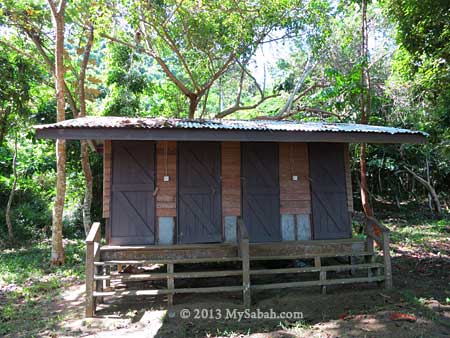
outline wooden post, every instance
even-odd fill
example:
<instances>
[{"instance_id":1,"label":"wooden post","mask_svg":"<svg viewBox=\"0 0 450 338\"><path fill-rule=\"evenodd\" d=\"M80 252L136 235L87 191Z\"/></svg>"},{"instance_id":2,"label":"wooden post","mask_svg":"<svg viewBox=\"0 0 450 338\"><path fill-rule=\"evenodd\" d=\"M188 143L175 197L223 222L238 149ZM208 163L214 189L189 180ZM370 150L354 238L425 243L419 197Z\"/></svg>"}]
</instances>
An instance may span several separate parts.
<instances>
[{"instance_id":1,"label":"wooden post","mask_svg":"<svg viewBox=\"0 0 450 338\"><path fill-rule=\"evenodd\" d=\"M86 239L86 267L85 265L86 273L86 306L85 313L86 317L94 317L96 305L95 298L93 295L94 289L94 279L95 267L94 263L98 257L99 252L101 235L100 228L100 223L96 222L93 225Z\"/></svg>"},{"instance_id":2,"label":"wooden post","mask_svg":"<svg viewBox=\"0 0 450 338\"><path fill-rule=\"evenodd\" d=\"M249 246L248 239L242 240L241 247L242 268L243 280L243 295L244 307L246 308L250 308L251 304L250 283L250 267L249 250Z\"/></svg>"},{"instance_id":3,"label":"wooden post","mask_svg":"<svg viewBox=\"0 0 450 338\"><path fill-rule=\"evenodd\" d=\"M86 309L85 313L86 317L93 317L95 312L95 298L93 297L94 277L94 242L90 242L86 241Z\"/></svg>"},{"instance_id":4,"label":"wooden post","mask_svg":"<svg viewBox=\"0 0 450 338\"><path fill-rule=\"evenodd\" d=\"M321 268L321 257L315 257L314 259L314 263L315 267L320 268ZM320 281L322 281L326 280L326 271L320 271L319 273L319 277ZM321 292L322 294L326 294L326 286L322 285L321 286Z\"/></svg>"},{"instance_id":5,"label":"wooden post","mask_svg":"<svg viewBox=\"0 0 450 338\"><path fill-rule=\"evenodd\" d=\"M251 301L250 278L250 263L249 244L249 240L247 230L241 218L239 218L237 223L238 227L239 253L242 261L242 279L243 295L243 299L244 307L248 309L251 307Z\"/></svg>"},{"instance_id":6,"label":"wooden post","mask_svg":"<svg viewBox=\"0 0 450 338\"><path fill-rule=\"evenodd\" d=\"M326 281L327 278L326 277L327 272L325 271L321 271L320 274L320 281ZM324 285L322 285L321 288L321 292L324 296L327 292L327 287Z\"/></svg>"},{"instance_id":7,"label":"wooden post","mask_svg":"<svg viewBox=\"0 0 450 338\"><path fill-rule=\"evenodd\" d=\"M375 261L374 258L374 242L372 237L367 236L366 241L366 251L372 255L370 256L365 256L365 262L368 263L372 263ZM372 268L368 268L368 278L371 278L373 275L374 270Z\"/></svg>"},{"instance_id":8,"label":"wooden post","mask_svg":"<svg viewBox=\"0 0 450 338\"><path fill-rule=\"evenodd\" d=\"M384 265L385 287L386 289L390 289L393 287L392 274L391 260L390 253L390 245L389 232L384 232L382 233L383 243L383 253Z\"/></svg>"},{"instance_id":9,"label":"wooden post","mask_svg":"<svg viewBox=\"0 0 450 338\"><path fill-rule=\"evenodd\" d=\"M167 278L167 289L173 291L174 287L174 280L173 276L174 270L174 264L172 263L168 263L167 266L167 273L172 275ZM173 305L173 299L174 295L173 293L169 293L167 298L168 304L168 308L171 308Z\"/></svg>"}]
</instances>

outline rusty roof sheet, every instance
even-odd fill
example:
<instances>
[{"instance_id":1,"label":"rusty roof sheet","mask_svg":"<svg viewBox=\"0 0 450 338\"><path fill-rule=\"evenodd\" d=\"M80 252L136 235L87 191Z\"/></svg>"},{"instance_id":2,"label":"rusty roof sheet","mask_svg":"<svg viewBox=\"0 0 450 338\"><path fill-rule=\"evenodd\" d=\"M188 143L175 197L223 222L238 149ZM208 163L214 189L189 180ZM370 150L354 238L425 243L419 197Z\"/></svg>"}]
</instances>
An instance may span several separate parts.
<instances>
[{"instance_id":1,"label":"rusty roof sheet","mask_svg":"<svg viewBox=\"0 0 450 338\"><path fill-rule=\"evenodd\" d=\"M391 127L368 125L345 123L309 122L284 121L262 120L230 120L226 119L198 120L192 120L168 118L140 118L118 117L86 117L82 118L68 120L53 124L39 125L35 126L36 130L53 129L84 129L88 128L113 129L125 128L148 129L196 129L219 130L238 130L261 131L320 132L350 132L367 133L392 134L411 134L429 136L426 132Z\"/></svg>"}]
</instances>

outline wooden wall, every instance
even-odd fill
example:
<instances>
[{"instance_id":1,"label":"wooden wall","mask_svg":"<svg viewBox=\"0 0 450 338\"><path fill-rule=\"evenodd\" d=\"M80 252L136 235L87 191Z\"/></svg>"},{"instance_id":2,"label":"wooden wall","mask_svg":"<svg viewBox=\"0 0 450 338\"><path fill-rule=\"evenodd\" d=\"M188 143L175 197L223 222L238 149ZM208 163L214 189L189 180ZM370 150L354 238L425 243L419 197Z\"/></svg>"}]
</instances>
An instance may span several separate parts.
<instances>
[{"instance_id":1,"label":"wooden wall","mask_svg":"<svg viewBox=\"0 0 450 338\"><path fill-rule=\"evenodd\" d=\"M157 164L156 169L156 185L158 190L156 197L156 216L171 216L176 217L177 214L176 209L176 204L177 198L176 194L177 180L177 141L163 141L157 142L156 151L156 160ZM169 182L164 181L164 176L169 176Z\"/></svg>"},{"instance_id":2,"label":"wooden wall","mask_svg":"<svg viewBox=\"0 0 450 338\"><path fill-rule=\"evenodd\" d=\"M103 183L103 209L102 214L103 218L110 218L110 207L111 185L111 174L112 170L111 155L111 141L105 139L103 149Z\"/></svg>"},{"instance_id":3,"label":"wooden wall","mask_svg":"<svg viewBox=\"0 0 450 338\"><path fill-rule=\"evenodd\" d=\"M349 148L348 144L345 144L344 153L344 157L345 173L346 177L347 195L347 207L349 212L354 212L352 187L351 170L350 159Z\"/></svg>"},{"instance_id":4,"label":"wooden wall","mask_svg":"<svg viewBox=\"0 0 450 338\"><path fill-rule=\"evenodd\" d=\"M308 147L307 143L279 143L279 150L280 200L280 214L311 214L311 199L310 192L309 169ZM292 176L299 176L297 181L292 180Z\"/></svg>"},{"instance_id":5,"label":"wooden wall","mask_svg":"<svg viewBox=\"0 0 450 338\"><path fill-rule=\"evenodd\" d=\"M240 216L241 212L240 169L240 142L222 142L221 156L222 156L221 170L222 184L222 216Z\"/></svg>"}]
</instances>

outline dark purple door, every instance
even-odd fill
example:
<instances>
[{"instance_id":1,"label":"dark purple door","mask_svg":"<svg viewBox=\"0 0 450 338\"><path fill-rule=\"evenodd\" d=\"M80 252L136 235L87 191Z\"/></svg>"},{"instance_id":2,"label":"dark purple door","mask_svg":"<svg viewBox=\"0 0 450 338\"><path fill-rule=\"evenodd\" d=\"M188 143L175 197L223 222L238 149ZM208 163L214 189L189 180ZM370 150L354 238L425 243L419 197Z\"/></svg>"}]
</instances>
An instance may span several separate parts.
<instances>
[{"instance_id":1,"label":"dark purple door","mask_svg":"<svg viewBox=\"0 0 450 338\"><path fill-rule=\"evenodd\" d=\"M222 242L221 201L220 160L220 143L216 142L178 142L178 202L177 206L178 216L178 243L197 243Z\"/></svg>"},{"instance_id":2,"label":"dark purple door","mask_svg":"<svg viewBox=\"0 0 450 338\"><path fill-rule=\"evenodd\" d=\"M328 239L351 238L351 226L347 206L346 183L344 161L344 144L334 143L311 143L309 146L309 153L312 201L312 215L314 234L314 239Z\"/></svg>"},{"instance_id":3,"label":"dark purple door","mask_svg":"<svg viewBox=\"0 0 450 338\"><path fill-rule=\"evenodd\" d=\"M278 144L274 143L242 143L242 189L243 219L249 233L249 238L251 242L268 242L281 240L280 221L279 171L278 152Z\"/></svg>"},{"instance_id":4,"label":"dark purple door","mask_svg":"<svg viewBox=\"0 0 450 338\"><path fill-rule=\"evenodd\" d=\"M155 187L155 159L155 143L148 141L112 141L112 198L111 221L111 245L132 245L153 244L155 239L155 199L153 194Z\"/></svg>"}]
</instances>

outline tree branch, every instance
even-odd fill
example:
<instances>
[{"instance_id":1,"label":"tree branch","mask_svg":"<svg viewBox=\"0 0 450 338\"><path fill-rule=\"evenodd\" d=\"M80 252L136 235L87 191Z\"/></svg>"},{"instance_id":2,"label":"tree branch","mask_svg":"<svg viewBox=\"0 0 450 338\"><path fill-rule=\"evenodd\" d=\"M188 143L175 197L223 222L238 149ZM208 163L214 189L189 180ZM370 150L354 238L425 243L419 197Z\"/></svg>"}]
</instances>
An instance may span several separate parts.
<instances>
[{"instance_id":1,"label":"tree branch","mask_svg":"<svg viewBox=\"0 0 450 338\"><path fill-rule=\"evenodd\" d=\"M25 52L25 51L16 47L10 43L2 39L0 39L0 43L14 51L32 60L33 60L39 64L46 66L47 66L47 64L33 55Z\"/></svg>"},{"instance_id":2,"label":"tree branch","mask_svg":"<svg viewBox=\"0 0 450 338\"><path fill-rule=\"evenodd\" d=\"M295 87L293 92L292 92L284 106L281 109L277 115L282 117L285 113L289 113L290 111L296 95L305 81L307 77L310 73L315 67L315 64L311 64L310 61L311 61L309 56L304 67L304 71L300 79L297 83Z\"/></svg>"},{"instance_id":3,"label":"tree branch","mask_svg":"<svg viewBox=\"0 0 450 338\"><path fill-rule=\"evenodd\" d=\"M238 111L245 110L255 109L256 108L264 102L269 99L280 96L280 94L271 94L273 95L269 95L262 98L256 103L252 105L246 106L235 105L231 107L226 109L218 114L216 114L215 118L223 118L226 116Z\"/></svg>"},{"instance_id":4,"label":"tree branch","mask_svg":"<svg viewBox=\"0 0 450 338\"><path fill-rule=\"evenodd\" d=\"M111 41L121 44L128 47L132 49L139 50L155 59L155 60L169 79L173 81L175 85L179 88L182 93L188 97L190 97L195 94L187 88L170 70L163 60L159 57L153 49L149 40L148 39L146 34L144 32L147 49L141 50L139 45L132 44L104 33L102 33L101 36L110 40Z\"/></svg>"},{"instance_id":5,"label":"tree branch","mask_svg":"<svg viewBox=\"0 0 450 338\"><path fill-rule=\"evenodd\" d=\"M158 26L153 23L148 21L141 18L142 22L151 26L156 33L166 42L171 49L177 56L181 63L183 67L186 71L191 81L193 86L197 91L200 89L186 61L186 60L177 46L176 43L170 35L164 25L161 26L162 33L159 32Z\"/></svg>"}]
</instances>

